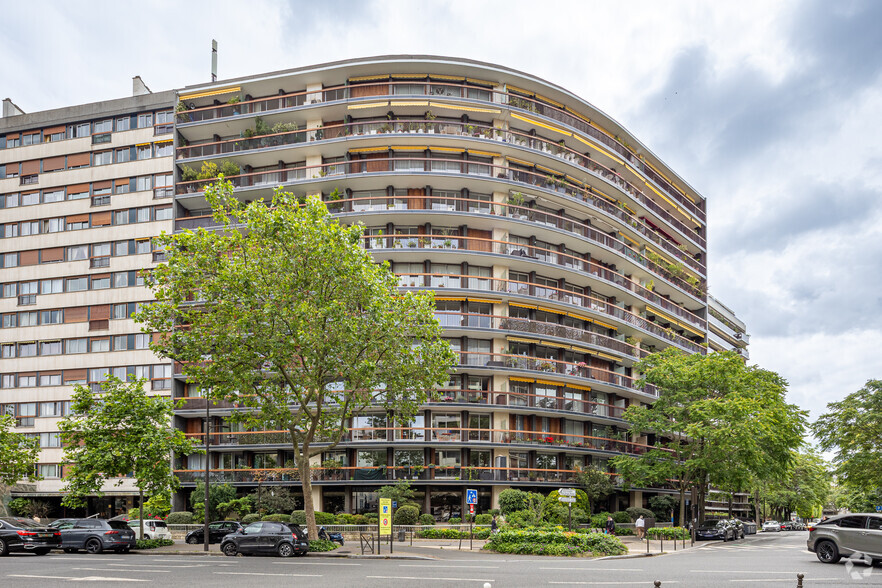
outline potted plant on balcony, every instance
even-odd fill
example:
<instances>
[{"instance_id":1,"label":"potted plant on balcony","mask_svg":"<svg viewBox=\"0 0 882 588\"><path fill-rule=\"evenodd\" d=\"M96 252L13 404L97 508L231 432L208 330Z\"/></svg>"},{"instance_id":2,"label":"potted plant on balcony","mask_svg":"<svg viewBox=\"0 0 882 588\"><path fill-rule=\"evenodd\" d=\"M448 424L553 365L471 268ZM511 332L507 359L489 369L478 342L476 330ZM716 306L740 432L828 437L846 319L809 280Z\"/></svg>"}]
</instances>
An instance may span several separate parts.
<instances>
[{"instance_id":1,"label":"potted plant on balcony","mask_svg":"<svg viewBox=\"0 0 882 588\"><path fill-rule=\"evenodd\" d=\"M422 465L415 465L411 467L412 479L416 480L421 478L422 474L426 467Z\"/></svg>"},{"instance_id":2,"label":"potted plant on balcony","mask_svg":"<svg viewBox=\"0 0 882 588\"><path fill-rule=\"evenodd\" d=\"M322 467L325 471L326 479L337 480L341 479L341 474L342 462L332 459L328 459L322 462Z\"/></svg>"}]
</instances>

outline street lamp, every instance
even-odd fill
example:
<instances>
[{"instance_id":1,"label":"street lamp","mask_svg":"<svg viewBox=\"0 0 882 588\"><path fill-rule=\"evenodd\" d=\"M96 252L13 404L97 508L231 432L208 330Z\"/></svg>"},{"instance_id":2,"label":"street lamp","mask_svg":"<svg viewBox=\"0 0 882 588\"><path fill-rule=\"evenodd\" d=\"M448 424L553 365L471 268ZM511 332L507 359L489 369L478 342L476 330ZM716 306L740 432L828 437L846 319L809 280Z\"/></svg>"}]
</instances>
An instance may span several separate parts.
<instances>
[{"instance_id":1,"label":"street lamp","mask_svg":"<svg viewBox=\"0 0 882 588\"><path fill-rule=\"evenodd\" d=\"M203 391L203 396L206 404L205 425L205 461L204 484L204 523L203 528L204 534L203 551L209 552L209 485L210 463L210 406L207 391Z\"/></svg>"}]
</instances>

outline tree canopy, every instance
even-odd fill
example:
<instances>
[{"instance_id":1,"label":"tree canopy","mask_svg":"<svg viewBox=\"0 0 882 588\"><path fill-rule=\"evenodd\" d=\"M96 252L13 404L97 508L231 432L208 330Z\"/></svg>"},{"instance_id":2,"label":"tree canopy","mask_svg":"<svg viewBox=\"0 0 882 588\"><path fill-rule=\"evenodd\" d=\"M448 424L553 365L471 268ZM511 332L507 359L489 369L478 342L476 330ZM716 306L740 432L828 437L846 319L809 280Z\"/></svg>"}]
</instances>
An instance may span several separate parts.
<instances>
[{"instance_id":1,"label":"tree canopy","mask_svg":"<svg viewBox=\"0 0 882 588\"><path fill-rule=\"evenodd\" d=\"M65 461L70 464L65 479L63 504L70 506L84 506L88 495L102 495L101 488L110 479L119 478L114 485L119 486L125 481L124 476L133 475L135 484L142 496L168 492L179 485L171 466L173 454L188 454L194 452L194 443L186 439L183 433L172 426L173 407L169 398L149 396L143 389L144 379L125 382L109 374L99 393L94 393L89 387L77 385L71 401L71 414L61 420L59 425L65 449Z\"/></svg>"},{"instance_id":2,"label":"tree canopy","mask_svg":"<svg viewBox=\"0 0 882 588\"><path fill-rule=\"evenodd\" d=\"M4 514L5 508L3 499L7 492L7 488L22 480L33 480L37 478L35 464L40 451L38 438L30 438L14 431L16 424L15 418L10 415L0 415L0 515Z\"/></svg>"},{"instance_id":3,"label":"tree canopy","mask_svg":"<svg viewBox=\"0 0 882 588\"><path fill-rule=\"evenodd\" d=\"M812 452L794 453L794 458L785 475L773 480L768 484L765 496L777 519L785 521L790 513L795 513L804 518L811 518L818 514L831 496L831 477L827 470L827 465L820 456Z\"/></svg>"},{"instance_id":4,"label":"tree canopy","mask_svg":"<svg viewBox=\"0 0 882 588\"><path fill-rule=\"evenodd\" d=\"M611 480L609 475L594 466L588 466L579 470L575 476L575 483L585 492L588 504L587 515L593 514L596 502L605 498L615 492L615 485Z\"/></svg>"},{"instance_id":5,"label":"tree canopy","mask_svg":"<svg viewBox=\"0 0 882 588\"><path fill-rule=\"evenodd\" d=\"M882 426L882 380L869 380L862 389L847 396L841 401L829 403L826 411L813 425L813 431L822 451L835 451L833 461L836 467L835 472L842 484L864 491L876 491L882 487Z\"/></svg>"},{"instance_id":6,"label":"tree canopy","mask_svg":"<svg viewBox=\"0 0 882 588\"><path fill-rule=\"evenodd\" d=\"M432 293L401 293L388 263L376 264L362 245L362 227L338 224L318 197L309 197L302 205L294 195L277 189L270 203L261 200L245 204L234 198L232 184L222 179L204 190L219 230L190 231L159 237L158 244L166 249L167 261L151 272L148 281L157 301L136 315L146 331L164 332L152 349L181 363L185 377L203 388L209 398L229 400L248 410L236 411L231 418L256 429L288 430L303 490L309 537L317 537L311 489L310 459L335 446L344 437L350 417L368 407L395 413L398 421L405 424L432 391L445 382L456 358L448 343L441 339Z\"/></svg>"},{"instance_id":7,"label":"tree canopy","mask_svg":"<svg viewBox=\"0 0 882 588\"><path fill-rule=\"evenodd\" d=\"M775 373L755 367L748 367L737 354L730 352L687 355L671 347L662 352L651 355L635 366L637 371L642 372L641 385L652 384L659 390L659 398L649 406L630 406L624 415L634 431L655 435L655 442L642 456L618 456L612 461L626 485L671 483L680 493L680 525L685 523L685 492L695 485L702 497L710 484L731 491L748 489L753 479L772 479L785 473L792 459L792 450L801 446L806 414L785 400L786 382Z\"/></svg>"}]
</instances>

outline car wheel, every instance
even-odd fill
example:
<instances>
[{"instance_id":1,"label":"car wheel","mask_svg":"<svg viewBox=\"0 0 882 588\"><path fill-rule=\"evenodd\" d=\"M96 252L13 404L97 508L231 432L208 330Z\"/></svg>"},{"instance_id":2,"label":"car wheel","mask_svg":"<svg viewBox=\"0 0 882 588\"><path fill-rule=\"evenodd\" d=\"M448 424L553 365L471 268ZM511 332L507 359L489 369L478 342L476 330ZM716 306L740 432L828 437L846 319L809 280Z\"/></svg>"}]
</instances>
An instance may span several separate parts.
<instances>
[{"instance_id":1,"label":"car wheel","mask_svg":"<svg viewBox=\"0 0 882 588\"><path fill-rule=\"evenodd\" d=\"M818 560L824 563L836 564L841 558L837 546L831 541L820 541L815 547Z\"/></svg>"},{"instance_id":2,"label":"car wheel","mask_svg":"<svg viewBox=\"0 0 882 588\"><path fill-rule=\"evenodd\" d=\"M77 553L79 550L76 548L63 548L63 552L66 553L70 554Z\"/></svg>"},{"instance_id":3,"label":"car wheel","mask_svg":"<svg viewBox=\"0 0 882 588\"><path fill-rule=\"evenodd\" d=\"M125 553L129 553L130 549L130 547L123 547L121 548L117 548L115 551L115 552L120 554Z\"/></svg>"},{"instance_id":4,"label":"car wheel","mask_svg":"<svg viewBox=\"0 0 882 588\"><path fill-rule=\"evenodd\" d=\"M87 553L92 554L100 554L103 549L101 542L97 539L94 538L87 541L84 547Z\"/></svg>"},{"instance_id":5,"label":"car wheel","mask_svg":"<svg viewBox=\"0 0 882 588\"><path fill-rule=\"evenodd\" d=\"M5 541L1 539L0 540L0 556L4 556L8 555L9 551Z\"/></svg>"},{"instance_id":6,"label":"car wheel","mask_svg":"<svg viewBox=\"0 0 882 588\"><path fill-rule=\"evenodd\" d=\"M198 543L198 541L196 537L191 535L186 538L186 543L189 544L194 545Z\"/></svg>"},{"instance_id":7,"label":"car wheel","mask_svg":"<svg viewBox=\"0 0 882 588\"><path fill-rule=\"evenodd\" d=\"M278 555L282 557L289 557L293 556L294 550L293 546L289 543L283 543L278 546L277 551Z\"/></svg>"},{"instance_id":8,"label":"car wheel","mask_svg":"<svg viewBox=\"0 0 882 588\"><path fill-rule=\"evenodd\" d=\"M236 556L238 552L237 547L232 541L221 546L221 549L224 555L231 557Z\"/></svg>"}]
</instances>

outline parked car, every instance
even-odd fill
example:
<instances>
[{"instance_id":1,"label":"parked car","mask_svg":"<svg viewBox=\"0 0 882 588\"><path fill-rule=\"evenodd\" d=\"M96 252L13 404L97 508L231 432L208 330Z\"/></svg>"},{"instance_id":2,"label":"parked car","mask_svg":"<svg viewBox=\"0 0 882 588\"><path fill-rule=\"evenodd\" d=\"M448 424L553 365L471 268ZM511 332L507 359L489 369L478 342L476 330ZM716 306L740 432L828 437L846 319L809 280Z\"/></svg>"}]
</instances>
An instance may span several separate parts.
<instances>
[{"instance_id":1,"label":"parked car","mask_svg":"<svg viewBox=\"0 0 882 588\"><path fill-rule=\"evenodd\" d=\"M165 539L172 540L172 535L165 522L158 520L144 520L144 538L149 539ZM135 519L127 522L128 526L133 530L137 539L143 539L140 535L140 520Z\"/></svg>"},{"instance_id":2,"label":"parked car","mask_svg":"<svg viewBox=\"0 0 882 588\"><path fill-rule=\"evenodd\" d=\"M788 521L787 521L780 523L780 527L781 531L789 531L794 530L794 526L792 522Z\"/></svg>"},{"instance_id":3,"label":"parked car","mask_svg":"<svg viewBox=\"0 0 882 588\"><path fill-rule=\"evenodd\" d=\"M105 550L113 550L118 553L128 552L136 543L134 531L124 522L120 521L91 518L84 519L58 519L48 526L61 532L61 547L65 553L75 553L80 549L84 549L91 554L98 554Z\"/></svg>"},{"instance_id":4,"label":"parked car","mask_svg":"<svg viewBox=\"0 0 882 588\"><path fill-rule=\"evenodd\" d=\"M745 524L741 520L737 519L729 519L724 521L733 527L734 531L734 538L744 539L746 533L745 528Z\"/></svg>"},{"instance_id":5,"label":"parked car","mask_svg":"<svg viewBox=\"0 0 882 588\"><path fill-rule=\"evenodd\" d=\"M762 532L779 532L781 529L781 525L776 521L771 520L763 523L762 528Z\"/></svg>"},{"instance_id":6,"label":"parked car","mask_svg":"<svg viewBox=\"0 0 882 588\"><path fill-rule=\"evenodd\" d=\"M225 536L230 533L242 530L244 527L238 521L218 521L209 523L209 543L220 543ZM204 527L189 532L186 536L186 543L191 544L199 544L204 543Z\"/></svg>"},{"instance_id":7,"label":"parked car","mask_svg":"<svg viewBox=\"0 0 882 588\"><path fill-rule=\"evenodd\" d=\"M695 535L697 540L708 539L722 539L723 541L734 540L736 537L736 530L734 525L724 520L718 520L716 521L706 521L696 528Z\"/></svg>"},{"instance_id":8,"label":"parked car","mask_svg":"<svg viewBox=\"0 0 882 588\"><path fill-rule=\"evenodd\" d=\"M815 553L819 560L824 563L836 563L843 557L848 557L854 554L863 554L875 565L882 562L882 515L873 513L859 514L837 515L810 527L807 543L808 550Z\"/></svg>"},{"instance_id":9,"label":"parked car","mask_svg":"<svg viewBox=\"0 0 882 588\"><path fill-rule=\"evenodd\" d=\"M12 552L30 552L40 555L45 555L54 548L58 548L61 543L60 532L56 530L27 518L11 517L0 518L0 556L5 556Z\"/></svg>"},{"instance_id":10,"label":"parked car","mask_svg":"<svg viewBox=\"0 0 882 588\"><path fill-rule=\"evenodd\" d=\"M276 554L282 557L290 557L294 555L303 556L308 552L308 540L305 534L297 524L287 524L265 521L259 521L251 524L239 531L226 535L221 542L220 549L226 556L261 554Z\"/></svg>"}]
</instances>

